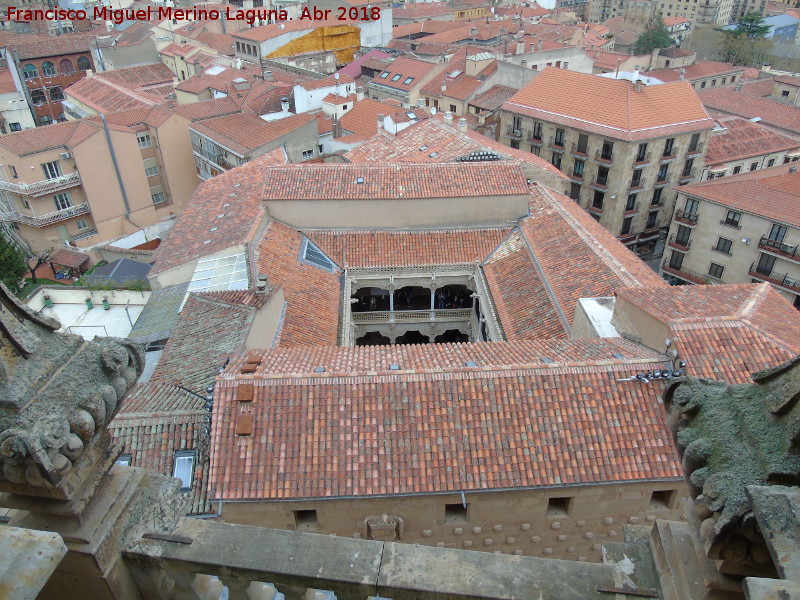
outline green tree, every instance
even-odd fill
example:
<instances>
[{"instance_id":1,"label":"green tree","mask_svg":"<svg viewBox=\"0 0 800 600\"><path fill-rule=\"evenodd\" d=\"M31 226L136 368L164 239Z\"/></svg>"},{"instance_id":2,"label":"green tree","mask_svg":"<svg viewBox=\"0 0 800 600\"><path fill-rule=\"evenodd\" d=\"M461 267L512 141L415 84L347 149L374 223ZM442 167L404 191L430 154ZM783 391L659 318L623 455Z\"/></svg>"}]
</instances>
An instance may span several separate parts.
<instances>
[{"instance_id":1,"label":"green tree","mask_svg":"<svg viewBox=\"0 0 800 600\"><path fill-rule=\"evenodd\" d=\"M734 34L738 36L744 36L750 40L763 39L769 32L770 26L764 23L764 17L757 12L750 12L743 16L738 22L733 30Z\"/></svg>"},{"instance_id":2,"label":"green tree","mask_svg":"<svg viewBox=\"0 0 800 600\"><path fill-rule=\"evenodd\" d=\"M24 276L28 270L25 254L7 238L4 232L0 231L0 280L13 291L18 291L18 283Z\"/></svg>"},{"instance_id":3,"label":"green tree","mask_svg":"<svg viewBox=\"0 0 800 600\"><path fill-rule=\"evenodd\" d=\"M667 48L673 46L674 42L665 26L660 14L656 13L650 20L646 29L637 39L633 46L633 53L638 55L651 53L655 48Z\"/></svg>"}]
</instances>

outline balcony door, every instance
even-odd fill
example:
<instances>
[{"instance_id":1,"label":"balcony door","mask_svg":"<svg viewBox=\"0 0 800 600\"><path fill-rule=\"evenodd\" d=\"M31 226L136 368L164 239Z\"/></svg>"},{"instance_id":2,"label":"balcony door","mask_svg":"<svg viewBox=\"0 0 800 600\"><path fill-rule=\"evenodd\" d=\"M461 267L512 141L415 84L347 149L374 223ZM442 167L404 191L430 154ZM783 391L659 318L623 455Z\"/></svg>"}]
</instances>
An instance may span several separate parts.
<instances>
[{"instance_id":1,"label":"balcony door","mask_svg":"<svg viewBox=\"0 0 800 600\"><path fill-rule=\"evenodd\" d=\"M774 265L776 261L776 257L774 256L762 253L758 262L756 266L756 271L762 275L769 276L772 272Z\"/></svg>"},{"instance_id":2,"label":"balcony door","mask_svg":"<svg viewBox=\"0 0 800 600\"><path fill-rule=\"evenodd\" d=\"M55 179L61 176L62 174L59 162L57 161L41 164L42 169L45 179L50 180Z\"/></svg>"},{"instance_id":3,"label":"balcony door","mask_svg":"<svg viewBox=\"0 0 800 600\"><path fill-rule=\"evenodd\" d=\"M779 243L783 243L787 230L788 229L784 226L773 224L770 231L768 238L772 241Z\"/></svg>"}]
</instances>

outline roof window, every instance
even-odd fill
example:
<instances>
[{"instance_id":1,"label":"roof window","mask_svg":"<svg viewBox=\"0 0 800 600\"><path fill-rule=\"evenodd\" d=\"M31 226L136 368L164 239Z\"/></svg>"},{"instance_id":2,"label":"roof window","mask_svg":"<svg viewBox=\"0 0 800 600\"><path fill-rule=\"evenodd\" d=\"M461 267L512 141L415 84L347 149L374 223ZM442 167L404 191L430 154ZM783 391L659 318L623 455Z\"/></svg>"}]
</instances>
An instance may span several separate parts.
<instances>
[{"instance_id":1,"label":"roof window","mask_svg":"<svg viewBox=\"0 0 800 600\"><path fill-rule=\"evenodd\" d=\"M309 240L305 238L302 250L302 260L307 263L318 267L330 272L334 271L335 264L316 246Z\"/></svg>"},{"instance_id":2,"label":"roof window","mask_svg":"<svg viewBox=\"0 0 800 600\"><path fill-rule=\"evenodd\" d=\"M191 489L193 481L194 469L194 465L196 457L196 453L193 449L192 451L179 451L175 453L175 457L173 469L173 477L177 478L181 480L181 490L185 491Z\"/></svg>"},{"instance_id":3,"label":"roof window","mask_svg":"<svg viewBox=\"0 0 800 600\"><path fill-rule=\"evenodd\" d=\"M392 77L391 81L395 82L399 80L402 76L403 75L399 74L400 73L396 74Z\"/></svg>"},{"instance_id":4,"label":"roof window","mask_svg":"<svg viewBox=\"0 0 800 600\"><path fill-rule=\"evenodd\" d=\"M389 71L385 71L381 73L379 77L383 79L386 79L388 76L390 72Z\"/></svg>"},{"instance_id":5,"label":"roof window","mask_svg":"<svg viewBox=\"0 0 800 600\"><path fill-rule=\"evenodd\" d=\"M413 75L409 77L407 77L403 82L404 85L409 85L414 79Z\"/></svg>"}]
</instances>

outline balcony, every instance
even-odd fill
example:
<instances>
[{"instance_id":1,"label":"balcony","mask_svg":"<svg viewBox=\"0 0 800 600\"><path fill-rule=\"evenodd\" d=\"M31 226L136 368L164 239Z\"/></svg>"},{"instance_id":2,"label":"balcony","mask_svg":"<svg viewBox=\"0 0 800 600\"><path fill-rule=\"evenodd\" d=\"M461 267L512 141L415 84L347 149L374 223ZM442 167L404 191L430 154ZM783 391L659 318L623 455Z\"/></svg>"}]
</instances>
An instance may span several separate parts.
<instances>
[{"instance_id":1,"label":"balcony","mask_svg":"<svg viewBox=\"0 0 800 600\"><path fill-rule=\"evenodd\" d=\"M776 255L783 258L797 262L800 262L800 246L795 245L795 246L785 244L771 239L766 235L761 237L758 244L758 248L765 251L770 254Z\"/></svg>"},{"instance_id":2,"label":"balcony","mask_svg":"<svg viewBox=\"0 0 800 600\"><path fill-rule=\"evenodd\" d=\"M603 214L603 208L602 206L598 207L590 205L591 206L587 206L586 211L590 213L591 214L597 215L599 216Z\"/></svg>"},{"instance_id":3,"label":"balcony","mask_svg":"<svg viewBox=\"0 0 800 600\"><path fill-rule=\"evenodd\" d=\"M507 136L511 139L518 140L522 139L522 128L516 128L512 125L508 125L506 131Z\"/></svg>"},{"instance_id":4,"label":"balcony","mask_svg":"<svg viewBox=\"0 0 800 600\"><path fill-rule=\"evenodd\" d=\"M42 227L90 212L90 208L88 203L82 203L65 209L39 216L31 216L13 212L0 213L0 218L8 222L14 222L36 227Z\"/></svg>"},{"instance_id":5,"label":"balcony","mask_svg":"<svg viewBox=\"0 0 800 600\"><path fill-rule=\"evenodd\" d=\"M629 186L628 191L632 192L644 189L644 185L641 179L635 180L637 179L632 179Z\"/></svg>"},{"instance_id":6,"label":"balcony","mask_svg":"<svg viewBox=\"0 0 800 600\"><path fill-rule=\"evenodd\" d=\"M636 155L634 162L634 166L641 165L649 164L651 161L652 155L651 157L651 152L647 151L644 155Z\"/></svg>"},{"instance_id":7,"label":"balcony","mask_svg":"<svg viewBox=\"0 0 800 600\"><path fill-rule=\"evenodd\" d=\"M659 176L654 184L654 187L664 187L670 184L672 176L668 174L664 176Z\"/></svg>"},{"instance_id":8,"label":"balcony","mask_svg":"<svg viewBox=\"0 0 800 600\"><path fill-rule=\"evenodd\" d=\"M588 147L584 146L585 147L579 147L577 142L573 142L572 147L570 153L574 156L580 158L584 158L588 157Z\"/></svg>"},{"instance_id":9,"label":"balcony","mask_svg":"<svg viewBox=\"0 0 800 600\"><path fill-rule=\"evenodd\" d=\"M674 219L678 222L692 227L696 225L698 221L698 214L685 211L681 210L677 210L674 215Z\"/></svg>"},{"instance_id":10,"label":"balcony","mask_svg":"<svg viewBox=\"0 0 800 600\"><path fill-rule=\"evenodd\" d=\"M593 188L602 191L606 191L608 186L608 177L603 178L595 177L592 181L590 185Z\"/></svg>"},{"instance_id":11,"label":"balcony","mask_svg":"<svg viewBox=\"0 0 800 600\"><path fill-rule=\"evenodd\" d=\"M703 148L703 144L704 143L700 142L692 146L690 146L687 151L687 155L696 155L701 153Z\"/></svg>"},{"instance_id":12,"label":"balcony","mask_svg":"<svg viewBox=\"0 0 800 600\"><path fill-rule=\"evenodd\" d=\"M659 160L660 163L665 163L673 161L677 158L677 149L673 148L668 152L663 153L660 157Z\"/></svg>"},{"instance_id":13,"label":"balcony","mask_svg":"<svg viewBox=\"0 0 800 600\"><path fill-rule=\"evenodd\" d=\"M537 134L534 130L529 130L527 138L528 143L537 146L543 146L543 141L542 137L541 132Z\"/></svg>"},{"instance_id":14,"label":"balcony","mask_svg":"<svg viewBox=\"0 0 800 600\"><path fill-rule=\"evenodd\" d=\"M612 164L613 160L614 152L604 152L600 149L595 149L594 161L603 164Z\"/></svg>"},{"instance_id":15,"label":"balcony","mask_svg":"<svg viewBox=\"0 0 800 600\"><path fill-rule=\"evenodd\" d=\"M223 155L214 153L202 147L192 143L193 152L199 157L223 169L228 170L240 165L234 163Z\"/></svg>"},{"instance_id":16,"label":"balcony","mask_svg":"<svg viewBox=\"0 0 800 600\"><path fill-rule=\"evenodd\" d=\"M428 322L432 321L443 322L462 321L471 319L472 309L437 309L433 310L378 311L356 312L350 313L353 324L395 322L399 323L406 322Z\"/></svg>"},{"instance_id":17,"label":"balcony","mask_svg":"<svg viewBox=\"0 0 800 600\"><path fill-rule=\"evenodd\" d=\"M683 267L678 268L670 266L668 260L664 260L661 267L662 272L666 273L690 283L704 285L712 282L707 276Z\"/></svg>"},{"instance_id":18,"label":"balcony","mask_svg":"<svg viewBox=\"0 0 800 600\"><path fill-rule=\"evenodd\" d=\"M721 220L720 219L720 224L737 230L741 230L741 226L738 221L733 221L725 219Z\"/></svg>"},{"instance_id":19,"label":"balcony","mask_svg":"<svg viewBox=\"0 0 800 600\"><path fill-rule=\"evenodd\" d=\"M689 181L694 178L696 170L693 168L688 171L683 171L679 177L679 179L678 177L679 183Z\"/></svg>"},{"instance_id":20,"label":"balcony","mask_svg":"<svg viewBox=\"0 0 800 600\"><path fill-rule=\"evenodd\" d=\"M636 202L633 206L629 208L628 209L627 205L623 212L624 217L625 216L630 215L638 213L640 207L640 203Z\"/></svg>"},{"instance_id":21,"label":"balcony","mask_svg":"<svg viewBox=\"0 0 800 600\"><path fill-rule=\"evenodd\" d=\"M767 271L758 266L757 262L753 262L749 270L749 275L756 279L767 282L791 292L796 293L800 293L800 279L796 279L788 276L788 274L775 273L773 270Z\"/></svg>"},{"instance_id":22,"label":"balcony","mask_svg":"<svg viewBox=\"0 0 800 600\"><path fill-rule=\"evenodd\" d=\"M549 148L556 152L564 152L564 142L563 137L559 139L555 137L551 137L549 143Z\"/></svg>"},{"instance_id":23,"label":"balcony","mask_svg":"<svg viewBox=\"0 0 800 600\"><path fill-rule=\"evenodd\" d=\"M677 238L675 234L672 234L669 238L668 242L668 246L682 252L686 252L690 249L691 243L691 239L683 239Z\"/></svg>"},{"instance_id":24,"label":"balcony","mask_svg":"<svg viewBox=\"0 0 800 600\"><path fill-rule=\"evenodd\" d=\"M18 183L2 180L0 180L0 189L32 197L39 197L66 189L81 185L81 178L79 172L73 172L58 177L29 184L20 182Z\"/></svg>"},{"instance_id":25,"label":"balcony","mask_svg":"<svg viewBox=\"0 0 800 600\"><path fill-rule=\"evenodd\" d=\"M569 174L569 178L579 181L583 181L584 177L584 172L583 170L579 171L572 169Z\"/></svg>"}]
</instances>

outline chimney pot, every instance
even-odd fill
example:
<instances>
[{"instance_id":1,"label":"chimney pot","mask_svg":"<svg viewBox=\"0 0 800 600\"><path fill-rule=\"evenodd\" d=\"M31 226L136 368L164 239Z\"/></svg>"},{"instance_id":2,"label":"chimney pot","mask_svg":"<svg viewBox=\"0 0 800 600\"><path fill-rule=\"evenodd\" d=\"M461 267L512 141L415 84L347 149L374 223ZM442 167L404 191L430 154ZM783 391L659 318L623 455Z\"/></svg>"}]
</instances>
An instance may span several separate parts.
<instances>
[{"instance_id":1,"label":"chimney pot","mask_svg":"<svg viewBox=\"0 0 800 600\"><path fill-rule=\"evenodd\" d=\"M384 125L385 115L381 114L378 114L377 119L377 125L378 129L383 129Z\"/></svg>"},{"instance_id":2,"label":"chimney pot","mask_svg":"<svg viewBox=\"0 0 800 600\"><path fill-rule=\"evenodd\" d=\"M458 130L463 133L466 133L467 129L467 122L466 118L459 118L458 123Z\"/></svg>"},{"instance_id":3,"label":"chimney pot","mask_svg":"<svg viewBox=\"0 0 800 600\"><path fill-rule=\"evenodd\" d=\"M356 101L360 101L364 99L364 90L362 86L358 86L356 89Z\"/></svg>"},{"instance_id":4,"label":"chimney pot","mask_svg":"<svg viewBox=\"0 0 800 600\"><path fill-rule=\"evenodd\" d=\"M447 111L444 115L444 123L451 126L453 125L453 116L451 112Z\"/></svg>"},{"instance_id":5,"label":"chimney pot","mask_svg":"<svg viewBox=\"0 0 800 600\"><path fill-rule=\"evenodd\" d=\"M527 61L526 59L522 59L520 63L521 67L526 68L527 68Z\"/></svg>"}]
</instances>

